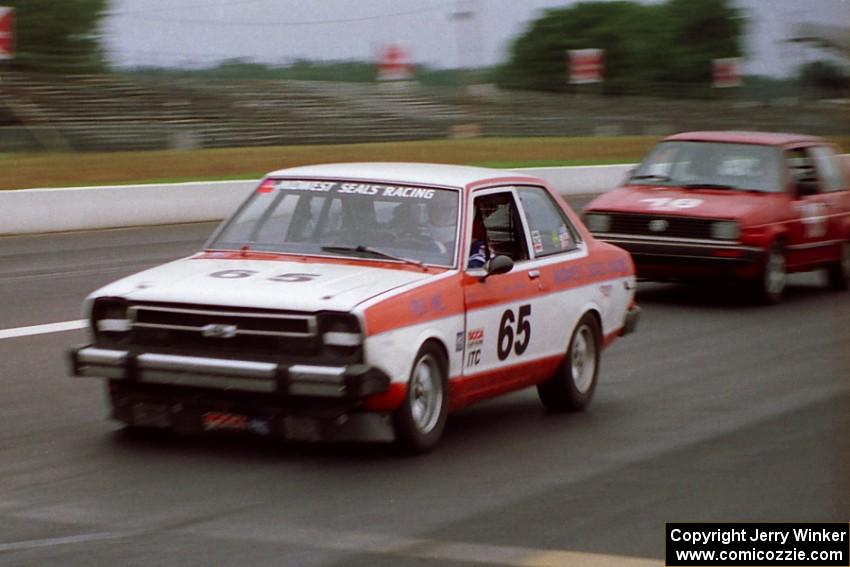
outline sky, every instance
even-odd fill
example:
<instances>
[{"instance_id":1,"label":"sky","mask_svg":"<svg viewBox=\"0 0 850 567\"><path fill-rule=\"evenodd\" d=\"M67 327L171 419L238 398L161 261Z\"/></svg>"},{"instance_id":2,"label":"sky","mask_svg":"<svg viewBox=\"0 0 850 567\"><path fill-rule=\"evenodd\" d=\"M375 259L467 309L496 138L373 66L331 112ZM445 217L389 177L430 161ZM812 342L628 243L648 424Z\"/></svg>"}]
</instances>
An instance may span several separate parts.
<instances>
[{"instance_id":1,"label":"sky","mask_svg":"<svg viewBox=\"0 0 850 567\"><path fill-rule=\"evenodd\" d=\"M110 60L119 66L209 66L226 59L241 58L268 64L286 64L296 59L327 60L372 59L380 45L393 42L406 43L414 63L442 67L493 65L506 59L510 42L546 9L568 6L573 0L111 0L110 15L105 19L103 28ZM786 75L803 62L832 57L821 49L786 44L783 40L798 21L844 26L850 30L850 0L733 0L750 22L743 70L745 74Z\"/></svg>"}]
</instances>

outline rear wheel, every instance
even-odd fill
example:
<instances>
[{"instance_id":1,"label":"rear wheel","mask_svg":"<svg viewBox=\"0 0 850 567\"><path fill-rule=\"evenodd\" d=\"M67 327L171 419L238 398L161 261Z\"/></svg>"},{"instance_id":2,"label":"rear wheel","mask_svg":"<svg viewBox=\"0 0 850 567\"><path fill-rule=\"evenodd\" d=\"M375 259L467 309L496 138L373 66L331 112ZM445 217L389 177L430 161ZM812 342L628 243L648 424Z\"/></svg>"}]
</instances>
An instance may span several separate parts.
<instances>
[{"instance_id":1,"label":"rear wheel","mask_svg":"<svg viewBox=\"0 0 850 567\"><path fill-rule=\"evenodd\" d=\"M436 344L429 342L424 345L417 354L411 374L404 402L394 414L393 418L397 444L404 452L417 454L428 452L436 446L444 430L448 409L447 361L442 351Z\"/></svg>"},{"instance_id":2,"label":"rear wheel","mask_svg":"<svg viewBox=\"0 0 850 567\"><path fill-rule=\"evenodd\" d=\"M588 312L581 319L573 332L564 360L551 378L537 386L539 397L544 406L551 411L563 412L584 410L589 404L594 393L597 381L601 348L601 331L597 318Z\"/></svg>"},{"instance_id":3,"label":"rear wheel","mask_svg":"<svg viewBox=\"0 0 850 567\"><path fill-rule=\"evenodd\" d=\"M840 246L840 255L839 260L827 268L827 273L830 287L834 290L847 290L850 283L850 242L844 241Z\"/></svg>"}]
</instances>

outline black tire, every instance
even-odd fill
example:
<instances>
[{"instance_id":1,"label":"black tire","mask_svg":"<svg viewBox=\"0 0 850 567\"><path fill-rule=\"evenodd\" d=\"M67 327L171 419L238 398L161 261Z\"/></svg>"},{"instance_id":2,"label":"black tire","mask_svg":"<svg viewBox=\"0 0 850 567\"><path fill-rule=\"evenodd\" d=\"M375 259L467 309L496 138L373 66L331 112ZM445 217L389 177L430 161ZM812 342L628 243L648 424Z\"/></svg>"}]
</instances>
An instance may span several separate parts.
<instances>
[{"instance_id":1,"label":"black tire","mask_svg":"<svg viewBox=\"0 0 850 567\"><path fill-rule=\"evenodd\" d=\"M131 425L122 422L123 426L114 433L123 440L134 442L160 442L166 440L175 438L175 433L173 429L169 428L161 428Z\"/></svg>"},{"instance_id":2,"label":"black tire","mask_svg":"<svg viewBox=\"0 0 850 567\"><path fill-rule=\"evenodd\" d=\"M566 354L561 364L552 377L537 386L539 398L547 409L554 412L575 412L584 410L589 404L595 392L599 369L601 346L601 329L597 319L592 313L586 313L579 321L572 333ZM592 362L592 367L587 366L588 362Z\"/></svg>"},{"instance_id":3,"label":"black tire","mask_svg":"<svg viewBox=\"0 0 850 567\"><path fill-rule=\"evenodd\" d=\"M782 301L787 281L787 275L785 263L785 249L782 241L778 240L773 242L766 252L759 275L752 283L752 290L755 302L765 304L776 304Z\"/></svg>"},{"instance_id":4,"label":"black tire","mask_svg":"<svg viewBox=\"0 0 850 567\"><path fill-rule=\"evenodd\" d=\"M426 342L417 354L412 368L404 403L392 414L397 446L406 454L421 454L434 450L444 431L448 412L448 366L446 358L439 346L432 342Z\"/></svg>"},{"instance_id":5,"label":"black tire","mask_svg":"<svg viewBox=\"0 0 850 567\"><path fill-rule=\"evenodd\" d=\"M841 243L839 260L828 267L827 270L828 279L830 288L837 291L847 290L850 285L850 242L846 241Z\"/></svg>"}]
</instances>

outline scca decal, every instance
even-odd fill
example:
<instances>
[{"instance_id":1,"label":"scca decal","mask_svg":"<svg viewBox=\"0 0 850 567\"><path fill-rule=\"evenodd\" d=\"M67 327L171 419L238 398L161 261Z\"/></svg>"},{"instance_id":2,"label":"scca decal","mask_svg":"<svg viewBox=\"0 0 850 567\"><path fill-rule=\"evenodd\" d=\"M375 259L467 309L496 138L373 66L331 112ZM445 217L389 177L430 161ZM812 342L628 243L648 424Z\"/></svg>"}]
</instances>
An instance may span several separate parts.
<instances>
[{"instance_id":1,"label":"scca decal","mask_svg":"<svg viewBox=\"0 0 850 567\"><path fill-rule=\"evenodd\" d=\"M467 336L467 342L470 347L475 346L480 346L484 341L484 328L479 328L468 331Z\"/></svg>"},{"instance_id":2,"label":"scca decal","mask_svg":"<svg viewBox=\"0 0 850 567\"><path fill-rule=\"evenodd\" d=\"M295 283L311 281L321 276L318 274L296 273L286 273L268 278L266 280L281 283ZM252 270L232 269L234 270L227 270L219 271L209 274L209 277L221 279L242 279L251 277L260 273Z\"/></svg>"},{"instance_id":3,"label":"scca decal","mask_svg":"<svg viewBox=\"0 0 850 567\"><path fill-rule=\"evenodd\" d=\"M467 357L466 367L470 367L479 365L481 360L481 348L484 342L484 328L479 328L468 331L467 336L467 346L469 350Z\"/></svg>"}]
</instances>

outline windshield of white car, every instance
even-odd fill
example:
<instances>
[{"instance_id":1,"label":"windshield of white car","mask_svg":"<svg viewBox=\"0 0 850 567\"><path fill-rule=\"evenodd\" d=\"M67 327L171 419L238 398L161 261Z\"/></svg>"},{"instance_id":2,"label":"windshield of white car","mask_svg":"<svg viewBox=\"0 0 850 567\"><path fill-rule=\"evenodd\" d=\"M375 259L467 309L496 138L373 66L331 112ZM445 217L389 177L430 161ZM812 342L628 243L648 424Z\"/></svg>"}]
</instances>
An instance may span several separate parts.
<instances>
[{"instance_id":1,"label":"windshield of white car","mask_svg":"<svg viewBox=\"0 0 850 567\"><path fill-rule=\"evenodd\" d=\"M750 144L696 141L667 141L654 147L630 177L630 182L663 186L679 186L691 189L716 189L767 192L780 192L782 188L780 180L780 155L777 149L769 146Z\"/></svg>"},{"instance_id":2,"label":"windshield of white car","mask_svg":"<svg viewBox=\"0 0 850 567\"><path fill-rule=\"evenodd\" d=\"M345 254L349 253L370 255L376 257L398 261L415 265L422 266L422 262L420 261L387 253L387 252L372 247L360 245L354 246L330 245L332 246L322 246L321 249L327 252L333 252Z\"/></svg>"},{"instance_id":3,"label":"windshield of white car","mask_svg":"<svg viewBox=\"0 0 850 567\"><path fill-rule=\"evenodd\" d=\"M251 251L289 253L309 255L355 257L450 267L455 265L458 218L458 191L409 185L335 181L265 179L254 193L224 225L207 245L208 250L239 250L247 246Z\"/></svg>"}]
</instances>

